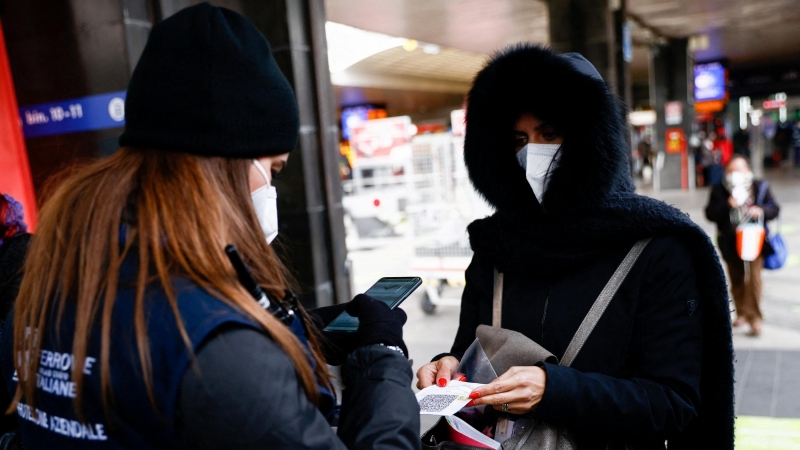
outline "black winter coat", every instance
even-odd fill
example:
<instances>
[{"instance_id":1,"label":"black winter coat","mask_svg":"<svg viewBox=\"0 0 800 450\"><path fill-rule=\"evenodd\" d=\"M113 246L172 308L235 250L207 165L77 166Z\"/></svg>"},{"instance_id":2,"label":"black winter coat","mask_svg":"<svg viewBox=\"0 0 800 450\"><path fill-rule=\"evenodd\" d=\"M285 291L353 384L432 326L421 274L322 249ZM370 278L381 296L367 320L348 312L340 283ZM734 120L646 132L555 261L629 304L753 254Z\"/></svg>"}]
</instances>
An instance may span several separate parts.
<instances>
[{"instance_id":1,"label":"black winter coat","mask_svg":"<svg viewBox=\"0 0 800 450\"><path fill-rule=\"evenodd\" d=\"M728 201L731 195L730 191L723 185L719 184L711 188L708 205L705 210L706 217L717 225L718 231L717 242L723 257L726 261L741 261L736 251L736 224L731 221L731 209ZM779 216L780 208L772 194L767 181L761 180L754 180L751 189L750 203L763 208L765 221L773 220ZM763 251L763 255L769 255L774 252L766 236ZM759 192L763 191L763 195L759 199Z\"/></svg>"},{"instance_id":2,"label":"black winter coat","mask_svg":"<svg viewBox=\"0 0 800 450\"><path fill-rule=\"evenodd\" d=\"M545 394L534 415L569 427L578 436L579 448L606 448L606 443L628 444L630 448L663 448L665 439L684 429L697 415L700 392L702 322L702 308L697 308L698 293L688 251L678 239L668 236L654 239L643 252L571 367L545 364L548 376ZM524 334L559 356L563 355L581 322L633 242L627 248L621 245L582 268L554 276L541 276L534 272L515 271L504 275L502 326ZM493 263L476 254L466 274L467 286L463 295L459 330L452 351L459 358L475 338L475 330L479 324L492 325Z\"/></svg>"},{"instance_id":3,"label":"black winter coat","mask_svg":"<svg viewBox=\"0 0 800 450\"><path fill-rule=\"evenodd\" d=\"M572 428L583 448L662 448L669 439L669 449L733 449L733 354L727 289L718 257L708 236L682 212L659 201L636 195L629 171L624 109L602 81L546 48L522 44L496 54L476 77L466 108L465 160L473 186L497 209L493 216L473 222L468 229L475 256L468 270L459 331L452 351L459 355L473 340L476 325L491 323L493 268L505 274L503 326L524 333L560 358L578 326L606 282L636 240L653 238L570 368L544 364L548 378L542 402L532 415ZM514 154L513 127L518 116L525 111L554 126L565 137L541 203L536 199Z\"/></svg>"}]
</instances>

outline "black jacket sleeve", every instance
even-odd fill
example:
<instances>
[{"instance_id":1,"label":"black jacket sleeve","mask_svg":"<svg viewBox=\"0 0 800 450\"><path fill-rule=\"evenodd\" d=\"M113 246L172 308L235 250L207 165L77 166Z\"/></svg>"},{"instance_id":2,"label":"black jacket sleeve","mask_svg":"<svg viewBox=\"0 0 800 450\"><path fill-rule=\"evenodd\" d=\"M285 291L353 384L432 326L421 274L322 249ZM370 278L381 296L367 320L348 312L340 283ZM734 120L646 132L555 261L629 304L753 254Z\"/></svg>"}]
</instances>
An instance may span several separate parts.
<instances>
[{"instance_id":1,"label":"black jacket sleeve","mask_svg":"<svg viewBox=\"0 0 800 450\"><path fill-rule=\"evenodd\" d=\"M273 341L258 331L242 326L227 327L210 338L196 351L196 365L187 369L181 382L178 403L178 433L185 447L199 450L225 448L250 449L385 449L414 449L419 447L419 413L415 398L410 388L411 374L407 359L389 349L370 347L354 351L355 362L348 361L343 369L354 379L367 378L374 373L398 373L393 377L388 376L351 385L344 407L366 417L362 422L341 418L338 437L317 408L306 399L291 361ZM380 440L381 436L373 436L377 429L393 433L387 440ZM359 364L359 357L368 359L374 363L373 368ZM406 445L399 437L414 435L416 440Z\"/></svg>"},{"instance_id":2,"label":"black jacket sleeve","mask_svg":"<svg viewBox=\"0 0 800 450\"><path fill-rule=\"evenodd\" d=\"M362 347L351 353L342 369L342 375L345 386L343 402L339 422L338 435L349 449L419 449L421 445L420 433L420 412L418 403L410 387L413 377L410 362L398 352L379 345L374 345L367 347Z\"/></svg>"},{"instance_id":3,"label":"black jacket sleeve","mask_svg":"<svg viewBox=\"0 0 800 450\"><path fill-rule=\"evenodd\" d=\"M547 378L543 399L533 415L553 422L603 435L616 436L626 439L666 439L683 430L696 415L699 402L702 342L702 303L696 289L694 272L689 252L676 241L671 250L666 249L653 257L646 268L636 315L636 338L628 352L635 361L636 372L621 378L595 373L583 373L573 368L545 363Z\"/></svg>"},{"instance_id":4,"label":"black jacket sleeve","mask_svg":"<svg viewBox=\"0 0 800 450\"><path fill-rule=\"evenodd\" d=\"M475 254L465 273L466 284L462 296L459 326L450 354L454 356L460 360L467 349L474 341L476 337L476 329L481 323L480 299L491 298L493 286L487 286L484 280L489 279L493 280L492 276L487 277L487 272L493 272L492 264L484 264L480 258ZM437 355L441 357L448 354Z\"/></svg>"},{"instance_id":5,"label":"black jacket sleeve","mask_svg":"<svg viewBox=\"0 0 800 450\"><path fill-rule=\"evenodd\" d=\"M705 212L707 219L715 223L721 228L726 227L730 227L730 206L728 202L730 194L722 185L714 185L711 189L709 201L705 209Z\"/></svg>"}]
</instances>

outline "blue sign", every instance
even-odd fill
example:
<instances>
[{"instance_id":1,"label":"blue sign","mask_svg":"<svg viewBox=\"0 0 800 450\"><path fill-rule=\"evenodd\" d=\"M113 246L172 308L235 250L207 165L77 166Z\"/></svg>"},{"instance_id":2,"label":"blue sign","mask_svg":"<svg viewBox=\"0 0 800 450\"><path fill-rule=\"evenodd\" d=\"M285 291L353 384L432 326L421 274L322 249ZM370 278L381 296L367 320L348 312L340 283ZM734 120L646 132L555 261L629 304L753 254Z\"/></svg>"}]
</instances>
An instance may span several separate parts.
<instances>
[{"instance_id":1,"label":"blue sign","mask_svg":"<svg viewBox=\"0 0 800 450\"><path fill-rule=\"evenodd\" d=\"M74 99L24 107L19 109L23 130L23 134L27 138L120 127L125 125L125 105L126 91L110 93L90 96Z\"/></svg>"},{"instance_id":2,"label":"blue sign","mask_svg":"<svg viewBox=\"0 0 800 450\"><path fill-rule=\"evenodd\" d=\"M342 130L342 137L348 141L350 138L351 132L354 127L368 120L369 111L376 108L366 105L361 105L357 106L344 107L341 112Z\"/></svg>"},{"instance_id":3,"label":"blue sign","mask_svg":"<svg viewBox=\"0 0 800 450\"><path fill-rule=\"evenodd\" d=\"M622 25L622 47L623 59L627 62L631 62L633 59L633 50L631 34L630 26L627 23Z\"/></svg>"},{"instance_id":4,"label":"blue sign","mask_svg":"<svg viewBox=\"0 0 800 450\"><path fill-rule=\"evenodd\" d=\"M695 101L703 101L724 100L726 97L726 78L724 66L718 62L711 62L713 63L699 64L694 66L694 93Z\"/></svg>"}]
</instances>

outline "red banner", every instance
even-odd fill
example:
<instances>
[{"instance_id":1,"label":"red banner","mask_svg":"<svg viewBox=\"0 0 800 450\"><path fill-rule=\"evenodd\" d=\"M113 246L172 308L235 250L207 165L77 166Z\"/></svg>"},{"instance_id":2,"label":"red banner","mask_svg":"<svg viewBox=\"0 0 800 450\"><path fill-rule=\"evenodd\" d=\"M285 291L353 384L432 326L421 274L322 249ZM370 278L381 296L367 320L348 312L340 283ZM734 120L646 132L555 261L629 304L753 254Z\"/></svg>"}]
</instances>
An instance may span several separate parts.
<instances>
[{"instance_id":1,"label":"red banner","mask_svg":"<svg viewBox=\"0 0 800 450\"><path fill-rule=\"evenodd\" d=\"M30 232L35 231L37 220L37 205L26 148L22 132L14 86L6 49L2 26L0 22L0 193L6 193L14 198L22 204L24 209L24 219Z\"/></svg>"}]
</instances>

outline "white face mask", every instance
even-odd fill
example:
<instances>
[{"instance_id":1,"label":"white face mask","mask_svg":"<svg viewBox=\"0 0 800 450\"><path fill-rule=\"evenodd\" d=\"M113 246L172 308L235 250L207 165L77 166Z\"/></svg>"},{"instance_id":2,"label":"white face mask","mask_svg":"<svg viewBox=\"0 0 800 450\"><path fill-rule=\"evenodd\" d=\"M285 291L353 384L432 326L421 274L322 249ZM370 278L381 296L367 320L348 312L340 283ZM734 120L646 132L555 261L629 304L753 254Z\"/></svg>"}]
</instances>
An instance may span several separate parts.
<instances>
[{"instance_id":1,"label":"white face mask","mask_svg":"<svg viewBox=\"0 0 800 450\"><path fill-rule=\"evenodd\" d=\"M270 184L270 181L264 168L257 160L253 160L254 164L264 177L267 184L259 188L251 193L251 197L257 218L268 243L270 243L278 236L277 194L275 187Z\"/></svg>"},{"instance_id":2,"label":"white face mask","mask_svg":"<svg viewBox=\"0 0 800 450\"><path fill-rule=\"evenodd\" d=\"M538 201L541 203L546 186L545 182L549 183L548 171L551 167L555 156L561 144L538 144L532 143L527 145L521 150L516 155L521 167L526 170L526 177Z\"/></svg>"},{"instance_id":3,"label":"white face mask","mask_svg":"<svg viewBox=\"0 0 800 450\"><path fill-rule=\"evenodd\" d=\"M727 174L725 178L726 186L731 192L731 194L740 206L744 205L750 197L750 189L752 185L753 177L752 172L733 171Z\"/></svg>"}]
</instances>

